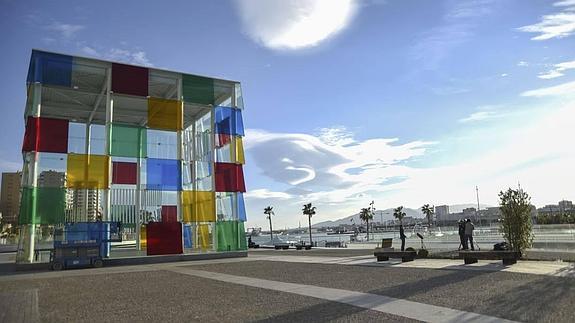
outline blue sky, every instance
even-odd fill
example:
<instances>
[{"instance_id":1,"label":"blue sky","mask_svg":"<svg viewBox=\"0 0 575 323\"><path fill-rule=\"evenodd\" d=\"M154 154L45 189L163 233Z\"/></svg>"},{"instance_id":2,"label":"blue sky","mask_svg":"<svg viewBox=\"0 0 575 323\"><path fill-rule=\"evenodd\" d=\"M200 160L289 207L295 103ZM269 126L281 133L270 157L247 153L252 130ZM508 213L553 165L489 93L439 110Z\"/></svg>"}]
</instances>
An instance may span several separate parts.
<instances>
[{"instance_id":1,"label":"blue sky","mask_svg":"<svg viewBox=\"0 0 575 323\"><path fill-rule=\"evenodd\" d=\"M573 192L575 156L573 147L575 110L575 0L542 1L500 0L423 1L409 0L326 0L170 1L168 6L164 1L0 1L1 100L3 138L0 144L0 170L7 171L21 168L20 145L24 127L25 78L32 47L238 80L242 82L246 107L244 114L245 128L248 226L265 225L263 207L273 204L279 226L292 226L305 219L300 214L301 203L312 202L319 207L315 221L339 218L356 212L374 199L377 208L465 203L475 201L475 186L479 185L482 203L496 205L498 191L521 183L538 206L564 199L575 199Z\"/></svg>"}]
</instances>

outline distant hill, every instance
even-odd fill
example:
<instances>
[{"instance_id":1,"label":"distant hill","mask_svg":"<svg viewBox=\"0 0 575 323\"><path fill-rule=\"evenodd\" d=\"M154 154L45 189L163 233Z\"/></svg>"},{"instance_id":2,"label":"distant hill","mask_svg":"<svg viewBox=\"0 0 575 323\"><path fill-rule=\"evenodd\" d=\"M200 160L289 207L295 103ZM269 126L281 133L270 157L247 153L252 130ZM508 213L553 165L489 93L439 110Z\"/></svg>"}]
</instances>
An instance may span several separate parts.
<instances>
[{"instance_id":1,"label":"distant hill","mask_svg":"<svg viewBox=\"0 0 575 323\"><path fill-rule=\"evenodd\" d=\"M359 213L357 213L337 220L320 222L312 225L313 228L327 227L331 227L338 226L344 224L352 224L354 223L358 225L362 223L359 217ZM382 210L376 210L374 216L374 222L381 222L383 217L383 221L390 220L394 219L393 214L393 208ZM407 208L402 209L406 214L406 216L417 218L423 218L423 213L419 210Z\"/></svg>"},{"instance_id":2,"label":"distant hill","mask_svg":"<svg viewBox=\"0 0 575 323\"><path fill-rule=\"evenodd\" d=\"M361 224L362 222L359 217L359 213L357 213L337 220L320 222L312 225L313 228L330 227L334 227L345 224ZM379 222L394 219L393 214L394 209L392 208L382 210L376 210L374 216L374 222ZM477 208L477 204L454 204L456 205L449 205L450 213L457 213L462 212L463 209L472 207ZM408 217L419 218L424 218L424 216L420 209L404 208L404 211ZM480 204L481 209L485 209L487 207L491 207L488 205Z\"/></svg>"}]
</instances>

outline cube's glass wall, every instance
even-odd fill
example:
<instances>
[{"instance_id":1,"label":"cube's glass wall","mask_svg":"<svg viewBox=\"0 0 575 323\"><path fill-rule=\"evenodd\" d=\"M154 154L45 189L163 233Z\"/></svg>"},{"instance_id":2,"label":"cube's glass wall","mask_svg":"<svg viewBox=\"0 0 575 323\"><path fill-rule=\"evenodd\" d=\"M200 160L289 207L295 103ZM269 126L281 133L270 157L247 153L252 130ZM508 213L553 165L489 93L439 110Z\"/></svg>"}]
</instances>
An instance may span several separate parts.
<instances>
[{"instance_id":1,"label":"cube's glass wall","mask_svg":"<svg viewBox=\"0 0 575 323\"><path fill-rule=\"evenodd\" d=\"M141 255L175 254L189 252L246 250L244 223L247 218L242 194L245 190L242 166L245 162L242 139L244 135L242 114L243 100L239 83L142 67L37 51L33 51L27 80L28 94L24 117L26 127L22 150L24 160L20 214L21 236L17 258L19 262L43 262L42 251L51 249L56 231L72 227L71 223L106 221L122 222L122 248L112 247L107 256L114 257Z\"/></svg>"}]
</instances>

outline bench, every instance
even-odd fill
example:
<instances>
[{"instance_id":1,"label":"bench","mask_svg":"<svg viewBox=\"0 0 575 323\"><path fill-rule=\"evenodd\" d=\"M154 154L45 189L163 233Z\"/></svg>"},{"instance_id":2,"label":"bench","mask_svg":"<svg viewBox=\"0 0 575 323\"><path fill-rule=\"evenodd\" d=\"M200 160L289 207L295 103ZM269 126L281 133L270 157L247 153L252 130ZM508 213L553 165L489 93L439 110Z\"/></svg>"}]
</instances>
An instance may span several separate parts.
<instances>
[{"instance_id":1,"label":"bench","mask_svg":"<svg viewBox=\"0 0 575 323\"><path fill-rule=\"evenodd\" d=\"M274 246L275 251L276 250L281 250L279 249L285 250L289 249L289 244L287 243L278 243L274 244Z\"/></svg>"},{"instance_id":2,"label":"bench","mask_svg":"<svg viewBox=\"0 0 575 323\"><path fill-rule=\"evenodd\" d=\"M520 252L512 251L459 251L459 257L464 259L464 264L470 264L477 263L479 259L486 260L502 260L504 265L509 265L516 264L517 261L521 256Z\"/></svg>"},{"instance_id":3,"label":"bench","mask_svg":"<svg viewBox=\"0 0 575 323\"><path fill-rule=\"evenodd\" d=\"M374 252L374 256L376 256L378 261L387 261L391 258L401 258L402 262L406 262L413 261L417 255L416 251L405 251L395 250L392 248L376 248Z\"/></svg>"},{"instance_id":4,"label":"bench","mask_svg":"<svg viewBox=\"0 0 575 323\"><path fill-rule=\"evenodd\" d=\"M297 251L298 250L303 250L301 249L309 250L313 247L312 246L311 244L303 244L299 243L295 245Z\"/></svg>"}]
</instances>

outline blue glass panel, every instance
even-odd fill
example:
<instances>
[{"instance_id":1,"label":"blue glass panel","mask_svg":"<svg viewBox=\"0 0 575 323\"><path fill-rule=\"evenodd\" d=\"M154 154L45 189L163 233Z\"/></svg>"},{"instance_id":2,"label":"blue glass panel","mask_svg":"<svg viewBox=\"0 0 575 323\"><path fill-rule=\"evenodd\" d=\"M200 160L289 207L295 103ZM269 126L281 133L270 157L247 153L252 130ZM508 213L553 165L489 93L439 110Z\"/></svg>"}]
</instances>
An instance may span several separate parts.
<instances>
[{"instance_id":1,"label":"blue glass panel","mask_svg":"<svg viewBox=\"0 0 575 323\"><path fill-rule=\"evenodd\" d=\"M238 109L218 106L215 110L215 133L219 134L238 135L243 136L244 134L243 120L240 108Z\"/></svg>"},{"instance_id":2,"label":"blue glass panel","mask_svg":"<svg viewBox=\"0 0 575 323\"><path fill-rule=\"evenodd\" d=\"M72 79L72 75L73 57L71 56L50 53L35 51L33 51L29 68L27 81L30 83L39 82L43 84L71 87Z\"/></svg>"},{"instance_id":3,"label":"blue glass panel","mask_svg":"<svg viewBox=\"0 0 575 323\"><path fill-rule=\"evenodd\" d=\"M238 217L239 221L243 222L247 221L244 198L242 193L238 192L237 194L238 200Z\"/></svg>"},{"instance_id":4,"label":"blue glass panel","mask_svg":"<svg viewBox=\"0 0 575 323\"><path fill-rule=\"evenodd\" d=\"M147 158L146 165L147 183L146 188L149 190L177 191L181 190L181 179L180 160Z\"/></svg>"},{"instance_id":5,"label":"blue glass panel","mask_svg":"<svg viewBox=\"0 0 575 323\"><path fill-rule=\"evenodd\" d=\"M192 232L191 225L189 224L184 224L183 229L183 237L184 247L187 248L192 248Z\"/></svg>"}]
</instances>

